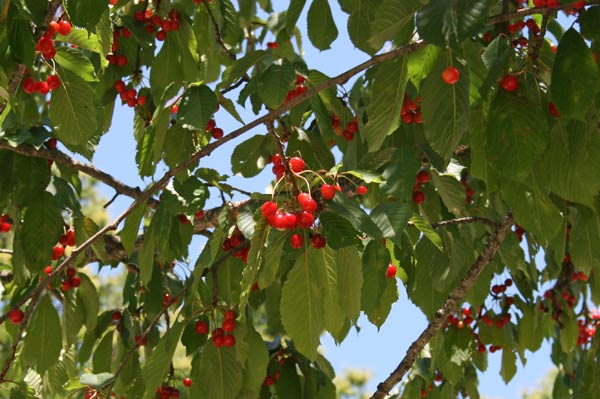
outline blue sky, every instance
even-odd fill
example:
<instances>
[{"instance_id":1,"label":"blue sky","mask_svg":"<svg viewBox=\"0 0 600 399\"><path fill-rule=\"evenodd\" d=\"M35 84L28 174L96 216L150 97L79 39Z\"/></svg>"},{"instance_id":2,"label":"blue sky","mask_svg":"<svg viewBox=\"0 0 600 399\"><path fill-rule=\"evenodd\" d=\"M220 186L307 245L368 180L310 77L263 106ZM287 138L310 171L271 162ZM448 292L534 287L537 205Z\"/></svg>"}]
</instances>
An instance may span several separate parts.
<instances>
[{"instance_id":1,"label":"blue sky","mask_svg":"<svg viewBox=\"0 0 600 399\"><path fill-rule=\"evenodd\" d=\"M336 346L330 336L323 336L322 341L326 355L338 372L347 366L373 371L373 378L369 386L371 390L395 368L412 342L426 326L426 320L418 309L407 299L406 292L401 288L399 301L394 305L387 321L379 331L364 318L359 319L360 335L353 330L340 346ZM111 130L103 138L94 157L95 165L130 185L144 187L150 182L139 179L135 162L135 142L133 138L133 112L128 107L117 105ZM518 398L523 389L533 387L552 366L549 357L549 346L545 344L536 355L528 354L526 367L519 366L519 372L508 386L504 384L499 374L501 352L491 354L488 372L480 376L480 391L489 398ZM347 17L339 10L337 2L332 0L331 4L340 34L330 50L321 52L311 47L306 34L306 10L300 20L303 37L304 55L309 68L316 68L330 76L334 76L367 59L367 55L355 49L349 39L345 28ZM204 164L217 169L223 173L231 175L229 155L236 144L257 133L265 133L264 127L259 127L216 151ZM272 174L268 170L256 178L249 180L233 177L232 184L241 188L260 191L269 184ZM227 134L241 125L228 116L222 109L216 116L217 123ZM129 206L131 200L120 196L108 209L113 217ZM192 244L191 254L197 254L202 244L201 238L195 238ZM220 198L214 194L206 208L220 205ZM240 113L246 122L255 118L250 110ZM114 194L111 189L101 186L102 193L109 198ZM158 177L166 170L162 164L158 169Z\"/></svg>"}]
</instances>

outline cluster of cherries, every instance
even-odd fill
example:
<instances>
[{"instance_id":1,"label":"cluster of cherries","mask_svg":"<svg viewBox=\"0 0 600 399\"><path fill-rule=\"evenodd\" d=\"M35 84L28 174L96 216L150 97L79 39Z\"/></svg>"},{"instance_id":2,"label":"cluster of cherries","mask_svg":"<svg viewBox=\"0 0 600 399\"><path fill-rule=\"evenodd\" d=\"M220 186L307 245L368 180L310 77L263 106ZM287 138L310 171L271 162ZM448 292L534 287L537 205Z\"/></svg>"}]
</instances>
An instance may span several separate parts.
<instances>
[{"instance_id":1,"label":"cluster of cherries","mask_svg":"<svg viewBox=\"0 0 600 399\"><path fill-rule=\"evenodd\" d=\"M180 391L176 387L167 385L162 385L158 387L156 392L160 399L178 399L180 396Z\"/></svg>"},{"instance_id":2,"label":"cluster of cherries","mask_svg":"<svg viewBox=\"0 0 600 399\"><path fill-rule=\"evenodd\" d=\"M64 255L65 247L70 246L72 247L76 245L75 235L75 231L69 228L60 238L58 244L53 247L52 259L53 261L57 260Z\"/></svg>"},{"instance_id":3,"label":"cluster of cherries","mask_svg":"<svg viewBox=\"0 0 600 399\"><path fill-rule=\"evenodd\" d=\"M236 258L240 259L245 263L247 263L250 246L246 245L247 241L242 232L236 227L232 235L224 240L221 246L223 251L227 252L234 251L232 256Z\"/></svg>"},{"instance_id":4,"label":"cluster of cherries","mask_svg":"<svg viewBox=\"0 0 600 399\"><path fill-rule=\"evenodd\" d=\"M278 381L280 377L280 373L279 368L283 366L288 358L284 349L283 348L272 358L272 362L269 367L270 371L265 378L263 382L264 386L268 387L272 385Z\"/></svg>"},{"instance_id":5,"label":"cluster of cherries","mask_svg":"<svg viewBox=\"0 0 600 399\"><path fill-rule=\"evenodd\" d=\"M136 89L132 87L128 88L123 80L119 79L114 83L114 87L123 102L124 103L133 108L137 105L139 106L143 106L147 103L147 99L145 95L140 95Z\"/></svg>"},{"instance_id":6,"label":"cluster of cherries","mask_svg":"<svg viewBox=\"0 0 600 399\"><path fill-rule=\"evenodd\" d=\"M332 126L336 135L340 135L347 141L352 141L359 128L358 121L355 115L352 120L346 124L345 128L342 127L340 117L335 113L331 116Z\"/></svg>"},{"instance_id":7,"label":"cluster of cherries","mask_svg":"<svg viewBox=\"0 0 600 399\"><path fill-rule=\"evenodd\" d=\"M578 345L584 345L590 343L596 332L597 328L600 323L600 311L594 309L583 319L578 319L578 329L579 333L578 338Z\"/></svg>"},{"instance_id":8,"label":"cluster of cherries","mask_svg":"<svg viewBox=\"0 0 600 399\"><path fill-rule=\"evenodd\" d=\"M151 34L156 31L155 36L157 41L163 41L166 39L168 32L178 31L180 27L180 15L177 10L173 9L169 11L168 18L161 18L159 14L154 14L151 10L148 9L144 10L139 10L134 12L134 19L139 22L143 22L145 25L146 31Z\"/></svg>"},{"instance_id":9,"label":"cluster of cherries","mask_svg":"<svg viewBox=\"0 0 600 399\"><path fill-rule=\"evenodd\" d=\"M475 193L468 183L468 173L463 173L460 180L461 184L465 189L466 201L467 205L472 203L472 199Z\"/></svg>"},{"instance_id":10,"label":"cluster of cherries","mask_svg":"<svg viewBox=\"0 0 600 399\"><path fill-rule=\"evenodd\" d=\"M221 327L215 328L211 333L211 340L214 346L218 348L224 347L233 347L236 342L234 335L232 334L236 326L236 315L235 310L229 309L224 312ZM204 335L208 333L209 329L209 325L207 321L203 320L200 320L195 323L195 329L198 334Z\"/></svg>"},{"instance_id":11,"label":"cluster of cherries","mask_svg":"<svg viewBox=\"0 0 600 399\"><path fill-rule=\"evenodd\" d=\"M62 278L61 283L61 289L64 293L74 288L78 288L81 283L81 278L77 275L77 271L73 268L69 267L65 272ZM49 275L53 272L52 266L48 265L44 270L45 275Z\"/></svg>"},{"instance_id":12,"label":"cluster of cherries","mask_svg":"<svg viewBox=\"0 0 600 399\"><path fill-rule=\"evenodd\" d=\"M422 116L420 106L421 101L421 97L417 97L414 102L407 94L404 95L403 104L400 113L402 121L407 124L422 124Z\"/></svg>"},{"instance_id":13,"label":"cluster of cherries","mask_svg":"<svg viewBox=\"0 0 600 399\"><path fill-rule=\"evenodd\" d=\"M12 226L10 216L7 214L2 214L0 217L0 233L6 233L10 231Z\"/></svg>"},{"instance_id":14,"label":"cluster of cherries","mask_svg":"<svg viewBox=\"0 0 600 399\"><path fill-rule=\"evenodd\" d=\"M33 77L29 76L23 80L22 86L24 92L31 95L37 92L40 94L45 95L54 90L58 89L60 86L60 80L58 76L54 75L49 75L46 80L36 81Z\"/></svg>"},{"instance_id":15,"label":"cluster of cherries","mask_svg":"<svg viewBox=\"0 0 600 399\"><path fill-rule=\"evenodd\" d=\"M66 20L62 20L60 21L51 21L48 26L46 31L38 41L36 45L36 50L41 52L45 59L52 59L56 54L56 50L53 38L54 38L57 33L64 36L68 35L71 31L72 27L70 22Z\"/></svg>"},{"instance_id":16,"label":"cluster of cherries","mask_svg":"<svg viewBox=\"0 0 600 399\"><path fill-rule=\"evenodd\" d=\"M216 122L214 118L211 118L207 123L205 126L205 132L209 132L210 133L212 138L216 140L220 139L224 136L224 132L222 128L217 127Z\"/></svg>"},{"instance_id":17,"label":"cluster of cherries","mask_svg":"<svg viewBox=\"0 0 600 399\"><path fill-rule=\"evenodd\" d=\"M412 201L417 205L422 204L425 200L425 195L423 191L421 191L422 186L426 184L430 181L430 175L427 169L422 169L417 172L413 189Z\"/></svg>"},{"instance_id":18,"label":"cluster of cherries","mask_svg":"<svg viewBox=\"0 0 600 399\"><path fill-rule=\"evenodd\" d=\"M289 101L299 96L308 90L307 86L303 84L305 83L306 79L303 75L297 74L296 75L295 83L296 87L288 92L284 100L284 103Z\"/></svg>"}]
</instances>

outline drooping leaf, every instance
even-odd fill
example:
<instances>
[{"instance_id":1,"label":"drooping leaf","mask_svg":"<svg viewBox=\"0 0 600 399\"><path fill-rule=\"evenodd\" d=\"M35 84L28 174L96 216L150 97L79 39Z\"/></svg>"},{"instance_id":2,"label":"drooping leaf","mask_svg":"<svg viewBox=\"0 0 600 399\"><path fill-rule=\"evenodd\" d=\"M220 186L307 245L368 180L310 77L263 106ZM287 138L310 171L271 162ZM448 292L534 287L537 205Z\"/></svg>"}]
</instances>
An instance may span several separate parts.
<instances>
[{"instance_id":1,"label":"drooping leaf","mask_svg":"<svg viewBox=\"0 0 600 399\"><path fill-rule=\"evenodd\" d=\"M331 44L338 36L338 31L333 18L330 6L327 0L313 0L308 12L308 35L311 42L318 50L325 50L329 49Z\"/></svg>"},{"instance_id":2,"label":"drooping leaf","mask_svg":"<svg viewBox=\"0 0 600 399\"><path fill-rule=\"evenodd\" d=\"M48 295L44 295L41 299L31 319L27 334L23 341L23 348L21 355L26 364L33 366L38 373L42 374L52 366L58 362L60 353L62 348L62 334L59 316Z\"/></svg>"},{"instance_id":3,"label":"drooping leaf","mask_svg":"<svg viewBox=\"0 0 600 399\"><path fill-rule=\"evenodd\" d=\"M358 48L368 54L374 54L378 48L378 47L370 42L369 38L371 35L371 27L376 13L380 7L381 0L368 0L364 1L356 2L348 19L348 32L353 44Z\"/></svg>"},{"instance_id":4,"label":"drooping leaf","mask_svg":"<svg viewBox=\"0 0 600 399\"><path fill-rule=\"evenodd\" d=\"M232 172L236 174L238 173L245 177L252 177L258 174L267 164L271 155L275 153L276 147L275 148L274 138L268 135L255 135L237 146L234 150L231 157L232 167Z\"/></svg>"},{"instance_id":5,"label":"drooping leaf","mask_svg":"<svg viewBox=\"0 0 600 399\"><path fill-rule=\"evenodd\" d=\"M217 101L215 93L205 85L193 85L188 88L182 96L177 115L177 120L185 129L204 131L206 124L215 112Z\"/></svg>"},{"instance_id":6,"label":"drooping leaf","mask_svg":"<svg viewBox=\"0 0 600 399\"><path fill-rule=\"evenodd\" d=\"M153 398L156 394L157 387L162 384L164 378L168 372L183 329L183 323L177 322L171 329L164 333L142 370L142 377L146 387L144 398Z\"/></svg>"},{"instance_id":7,"label":"drooping leaf","mask_svg":"<svg viewBox=\"0 0 600 399\"><path fill-rule=\"evenodd\" d=\"M195 374L192 374L192 379L203 383L193 384L190 390L190 396L196 398L225 399L236 398L242 386L243 381L242 366L236 358L235 348L226 348L228 347L217 348L213 345L208 345L203 353Z\"/></svg>"},{"instance_id":8,"label":"drooping leaf","mask_svg":"<svg viewBox=\"0 0 600 399\"><path fill-rule=\"evenodd\" d=\"M383 0L376 10L375 17L372 21L370 31L369 44L376 49L380 49L385 42L394 39L398 33L402 32L405 28L413 23L414 13L420 9L423 5L420 0L412 0L399 2L394 0ZM362 36L367 32L361 32Z\"/></svg>"},{"instance_id":9,"label":"drooping leaf","mask_svg":"<svg viewBox=\"0 0 600 399\"><path fill-rule=\"evenodd\" d=\"M561 39L553 66L551 90L555 104L562 117L583 118L588 110L594 103L589 98L593 98L600 86L600 71L591 50L577 31L571 27Z\"/></svg>"},{"instance_id":10,"label":"drooping leaf","mask_svg":"<svg viewBox=\"0 0 600 399\"><path fill-rule=\"evenodd\" d=\"M68 12L70 20L76 25L86 27L92 29L97 24L108 5L104 3L102 8L95 0L69 0L65 1L66 5L66 11Z\"/></svg>"}]
</instances>

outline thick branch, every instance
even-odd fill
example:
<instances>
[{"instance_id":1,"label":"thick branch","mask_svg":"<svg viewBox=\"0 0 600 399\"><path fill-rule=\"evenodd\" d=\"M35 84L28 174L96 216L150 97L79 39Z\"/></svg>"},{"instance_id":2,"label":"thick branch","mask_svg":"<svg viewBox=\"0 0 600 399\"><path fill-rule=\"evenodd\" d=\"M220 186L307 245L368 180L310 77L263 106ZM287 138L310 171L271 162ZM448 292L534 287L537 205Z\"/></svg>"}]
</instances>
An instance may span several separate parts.
<instances>
[{"instance_id":1,"label":"thick branch","mask_svg":"<svg viewBox=\"0 0 600 399\"><path fill-rule=\"evenodd\" d=\"M113 176L88 164L83 163L72 158L63 152L56 150L35 149L34 147L21 145L16 147L12 146L6 141L0 141L0 148L18 153L23 155L46 159L65 165L82 172L100 181L114 189L119 194L126 195L134 199L140 198L142 191L137 187L131 187L113 177ZM148 201L148 205L152 208L157 208L158 204L157 200L151 197Z\"/></svg>"},{"instance_id":2,"label":"thick branch","mask_svg":"<svg viewBox=\"0 0 600 399\"><path fill-rule=\"evenodd\" d=\"M385 397L396 384L398 384L413 365L421 351L425 346L441 329L446 324L447 316L455 311L457 306L462 300L466 293L472 288L484 267L491 262L514 222L512 214L510 212L497 226L486 247L457 286L451 293L442 306L436 312L430 323L417 339L411 345L407 351L405 356L395 370L382 382L378 384L377 391L372 395L370 399L381 399Z\"/></svg>"}]
</instances>

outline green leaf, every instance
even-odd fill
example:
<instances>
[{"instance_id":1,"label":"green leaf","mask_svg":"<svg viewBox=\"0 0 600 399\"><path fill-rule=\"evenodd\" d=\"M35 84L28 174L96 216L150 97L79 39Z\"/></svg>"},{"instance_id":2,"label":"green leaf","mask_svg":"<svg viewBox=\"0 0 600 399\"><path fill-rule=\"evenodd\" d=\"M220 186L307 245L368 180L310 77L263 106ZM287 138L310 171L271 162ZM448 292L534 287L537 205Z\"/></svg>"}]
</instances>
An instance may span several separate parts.
<instances>
[{"instance_id":1,"label":"green leaf","mask_svg":"<svg viewBox=\"0 0 600 399\"><path fill-rule=\"evenodd\" d=\"M361 298L357 293L361 292L363 283L363 278L361 266L360 254L354 245L336 251L335 256L335 262L337 271L339 300L339 305L346 316L351 322L356 323L361 310Z\"/></svg>"},{"instance_id":2,"label":"green leaf","mask_svg":"<svg viewBox=\"0 0 600 399\"><path fill-rule=\"evenodd\" d=\"M226 348L228 347L217 348L213 345L207 345L200 359L200 362L195 374L193 373L192 379L202 383L193 384L190 390L190 397L197 398L224 399L236 398L242 386L243 381L242 366L237 360L236 355L235 348Z\"/></svg>"},{"instance_id":3,"label":"green leaf","mask_svg":"<svg viewBox=\"0 0 600 399\"><path fill-rule=\"evenodd\" d=\"M50 105L50 117L53 123L56 125L55 132L59 140L68 146L83 146L96 135L99 133L100 126L98 122L100 115L98 115L95 103L95 94L91 87L85 81L78 77L70 74L64 73L60 75L62 85L58 89L53 92Z\"/></svg>"},{"instance_id":4,"label":"green leaf","mask_svg":"<svg viewBox=\"0 0 600 399\"><path fill-rule=\"evenodd\" d=\"M600 71L595 61L591 50L577 31L573 27L564 34L560 41L552 71L552 77L551 90L554 102L562 117L583 118L594 102L589 100L596 95L600 81Z\"/></svg>"},{"instance_id":5,"label":"green leaf","mask_svg":"<svg viewBox=\"0 0 600 399\"><path fill-rule=\"evenodd\" d=\"M600 40L600 27L597 23L598 20L600 20L600 6L594 6L580 11L579 21L581 28L581 34L590 40Z\"/></svg>"},{"instance_id":6,"label":"green leaf","mask_svg":"<svg viewBox=\"0 0 600 399\"><path fill-rule=\"evenodd\" d=\"M405 228L409 219L412 215L412 209L407 203L393 202L391 203L382 203L375 207L371 213L371 218L378 227L383 233L383 238L389 238L400 245L401 239Z\"/></svg>"},{"instance_id":7,"label":"green leaf","mask_svg":"<svg viewBox=\"0 0 600 399\"><path fill-rule=\"evenodd\" d=\"M448 175L440 175L436 170L430 170L431 182L445 205L449 211L456 215L461 215L464 211L466 204L464 188L454 176Z\"/></svg>"},{"instance_id":8,"label":"green leaf","mask_svg":"<svg viewBox=\"0 0 600 399\"><path fill-rule=\"evenodd\" d=\"M114 379L114 375L110 373L106 373L94 374L86 373L79 378L79 382L82 384L90 387L97 390L100 390L109 385Z\"/></svg>"},{"instance_id":9,"label":"green leaf","mask_svg":"<svg viewBox=\"0 0 600 399\"><path fill-rule=\"evenodd\" d=\"M564 121L562 119L554 125L550 135L550 143L541 163L541 180L554 193L569 201L580 203L592 208L594 203L594 198L600 190L600 184L594 171L600 168L600 140L597 135L597 129L595 125L574 121Z\"/></svg>"},{"instance_id":10,"label":"green leaf","mask_svg":"<svg viewBox=\"0 0 600 399\"><path fill-rule=\"evenodd\" d=\"M384 63L379 66L374 78L372 91L373 95L367 108L367 112L369 119L365 126L361 131L367 143L370 152L380 149L387 136L399 127L400 123L400 113L404 99L404 92L408 78L407 69L407 56L402 56Z\"/></svg>"},{"instance_id":11,"label":"green leaf","mask_svg":"<svg viewBox=\"0 0 600 399\"><path fill-rule=\"evenodd\" d=\"M439 46L444 47L448 44L455 47L464 40L478 33L483 28L487 21L488 13L488 0L437 0L430 3L421 10L417 16L417 25L419 36L426 41Z\"/></svg>"},{"instance_id":12,"label":"green leaf","mask_svg":"<svg viewBox=\"0 0 600 399\"><path fill-rule=\"evenodd\" d=\"M341 194L336 194L333 200L328 203L328 208L332 210L342 217L349 221L355 229L374 238L382 238L382 232L360 206L357 202L352 200Z\"/></svg>"},{"instance_id":13,"label":"green leaf","mask_svg":"<svg viewBox=\"0 0 600 399\"><path fill-rule=\"evenodd\" d=\"M15 62L24 64L29 66L33 65L35 50L35 43L30 24L27 20L13 17L14 19L9 22L8 29L8 39L10 46L10 55Z\"/></svg>"},{"instance_id":14,"label":"green leaf","mask_svg":"<svg viewBox=\"0 0 600 399\"><path fill-rule=\"evenodd\" d=\"M276 152L276 148L273 137L266 135L255 135L236 146L232 153L231 159L232 165L232 172L235 174L240 174L244 177L252 177L257 175L268 163L271 155Z\"/></svg>"},{"instance_id":15,"label":"green leaf","mask_svg":"<svg viewBox=\"0 0 600 399\"><path fill-rule=\"evenodd\" d=\"M536 161L540 159L547 145L548 133L546 119L539 106L523 97L502 91L498 92L491 104L486 135L485 150L490 166L500 174L514 180L522 179Z\"/></svg>"},{"instance_id":16,"label":"green leaf","mask_svg":"<svg viewBox=\"0 0 600 399\"><path fill-rule=\"evenodd\" d=\"M368 40L371 35L371 27L381 0L366 0L357 2L354 6L352 12L349 16L347 29L351 40L354 45L361 50L371 55L375 53L379 47L373 44Z\"/></svg>"},{"instance_id":17,"label":"green leaf","mask_svg":"<svg viewBox=\"0 0 600 399\"><path fill-rule=\"evenodd\" d=\"M569 243L569 251L571 260L578 270L583 270L588 276L593 269L597 270L600 263L600 225L597 214L592 213L586 208L580 207L572 212L573 218L573 226Z\"/></svg>"},{"instance_id":18,"label":"green leaf","mask_svg":"<svg viewBox=\"0 0 600 399\"><path fill-rule=\"evenodd\" d=\"M369 42L372 47L376 49L380 49L386 41L392 40L401 32L408 27L412 25L415 12L419 10L423 5L420 0L406 0L401 2L394 0L383 0L376 10L375 17L371 24Z\"/></svg>"},{"instance_id":19,"label":"green leaf","mask_svg":"<svg viewBox=\"0 0 600 399\"><path fill-rule=\"evenodd\" d=\"M84 316L84 323L88 331L92 330L96 327L99 308L99 297L95 286L88 276L83 273L78 273L81 280L80 289L77 290L77 295L83 304Z\"/></svg>"},{"instance_id":20,"label":"green leaf","mask_svg":"<svg viewBox=\"0 0 600 399\"><path fill-rule=\"evenodd\" d=\"M129 214L125 220L124 226L119 235L121 239L121 242L127 253L129 257L132 254L136 240L138 236L140 224L144 215L146 211L146 202L141 204Z\"/></svg>"},{"instance_id":21,"label":"green leaf","mask_svg":"<svg viewBox=\"0 0 600 399\"><path fill-rule=\"evenodd\" d=\"M246 342L248 346L247 357L245 364L241 395L245 392L248 397L257 397L267 372L267 368L270 358L265 344L260 334L255 331L249 324L246 338Z\"/></svg>"},{"instance_id":22,"label":"green leaf","mask_svg":"<svg viewBox=\"0 0 600 399\"><path fill-rule=\"evenodd\" d=\"M33 366L38 373L42 374L58 361L62 346L62 335L60 322L58 314L51 301L49 295L44 295L41 299L33 315L25 337L23 341L23 348L21 355L25 363Z\"/></svg>"},{"instance_id":23,"label":"green leaf","mask_svg":"<svg viewBox=\"0 0 600 399\"><path fill-rule=\"evenodd\" d=\"M262 50L257 50L248 53L243 57L237 60L223 72L223 77L221 83L219 83L219 88L226 88L232 84L237 80L244 76L249 69L266 58L271 56L269 52Z\"/></svg>"},{"instance_id":24,"label":"green leaf","mask_svg":"<svg viewBox=\"0 0 600 399\"><path fill-rule=\"evenodd\" d=\"M326 209L320 212L319 217L322 228L321 234L327 239L327 245L333 249L338 249L353 245L357 245L360 241L358 237L360 234L347 219L341 216L334 211Z\"/></svg>"},{"instance_id":25,"label":"green leaf","mask_svg":"<svg viewBox=\"0 0 600 399\"><path fill-rule=\"evenodd\" d=\"M107 9L107 4L105 3L101 5L95 0L70 0L66 1L66 9L69 15L71 22L75 25L87 27L91 30L97 24L105 10Z\"/></svg>"},{"instance_id":26,"label":"green leaf","mask_svg":"<svg viewBox=\"0 0 600 399\"><path fill-rule=\"evenodd\" d=\"M251 239L247 265L243 270L241 286L242 290L242 294L240 298L240 304L239 308L244 311L251 288L256 281L258 273L261 267L265 262L268 259L268 262L273 262L276 260L272 258L271 259L266 258L266 254L265 243L271 229L267 221L264 217L260 217L260 219L256 224L254 234ZM238 222L240 219L238 214L238 216Z\"/></svg>"},{"instance_id":27,"label":"green leaf","mask_svg":"<svg viewBox=\"0 0 600 399\"><path fill-rule=\"evenodd\" d=\"M153 93L161 93L173 82L194 82L198 80L199 74L199 59L197 51L196 53L197 44L195 36L189 24L185 18L180 18L180 29L169 33L153 63L150 74L150 83Z\"/></svg>"},{"instance_id":28,"label":"green leaf","mask_svg":"<svg viewBox=\"0 0 600 399\"><path fill-rule=\"evenodd\" d=\"M58 35L55 37L55 41L65 43L70 43L75 44L78 48L91 51L100 54L104 51L99 41L98 35L76 27L72 27L71 32L67 36ZM109 51L104 54L105 55L111 52L110 46L108 49ZM112 39L112 34L110 36ZM102 32L103 34L106 32ZM57 52L58 54L58 47Z\"/></svg>"},{"instance_id":29,"label":"green leaf","mask_svg":"<svg viewBox=\"0 0 600 399\"><path fill-rule=\"evenodd\" d=\"M295 78L295 72L291 63L284 59L280 65L276 64L272 64L264 71L259 75L258 86L258 94L266 106L273 109L278 108L283 102L288 92L292 89Z\"/></svg>"},{"instance_id":30,"label":"green leaf","mask_svg":"<svg viewBox=\"0 0 600 399\"><path fill-rule=\"evenodd\" d=\"M150 281L152 277L154 266L155 244L155 238L151 231L144 235L144 240L141 248L138 254L138 262L140 270L140 280L143 285L147 285ZM153 223L155 218L157 218L156 214L153 219Z\"/></svg>"},{"instance_id":31,"label":"green leaf","mask_svg":"<svg viewBox=\"0 0 600 399\"><path fill-rule=\"evenodd\" d=\"M286 16L285 26L287 31L291 34L296 26L298 20L301 14L307 0L291 0L286 12L285 16Z\"/></svg>"},{"instance_id":32,"label":"green leaf","mask_svg":"<svg viewBox=\"0 0 600 399\"><path fill-rule=\"evenodd\" d=\"M113 341L114 331L110 330L112 331L107 332L98 345L93 355L93 361L92 359L94 373L110 372L111 368L113 349Z\"/></svg>"},{"instance_id":33,"label":"green leaf","mask_svg":"<svg viewBox=\"0 0 600 399\"><path fill-rule=\"evenodd\" d=\"M142 370L142 377L146 387L144 397L149 399L155 397L157 387L162 384L163 380L169 371L173 357L183 329L183 325L180 321L173 325L171 329L165 332L156 346L153 351Z\"/></svg>"},{"instance_id":34,"label":"green leaf","mask_svg":"<svg viewBox=\"0 0 600 399\"><path fill-rule=\"evenodd\" d=\"M469 129L469 90L470 84L469 69L457 61L453 61L454 67L460 71L460 78L455 84L449 85L442 80L441 74L448 65L450 56L441 53L434 67L423 83L422 90L422 101L421 106L425 136L432 147L444 160L448 161L464 134Z\"/></svg>"},{"instance_id":35,"label":"green leaf","mask_svg":"<svg viewBox=\"0 0 600 399\"><path fill-rule=\"evenodd\" d=\"M52 248L58 241L63 231L63 221L60 210L53 195L48 192L44 191L34 198L28 207L23 221L22 230L22 244L25 254L29 261L28 268L34 273L42 270L49 263L52 253Z\"/></svg>"},{"instance_id":36,"label":"green leaf","mask_svg":"<svg viewBox=\"0 0 600 399\"><path fill-rule=\"evenodd\" d=\"M184 93L182 97L177 115L177 121L186 129L204 131L207 123L214 113L217 105L217 99L215 94L210 88L205 85L192 85Z\"/></svg>"},{"instance_id":37,"label":"green leaf","mask_svg":"<svg viewBox=\"0 0 600 399\"><path fill-rule=\"evenodd\" d=\"M93 82L99 80L96 76L94 67L90 61L81 50L65 46L60 46L56 48L56 53L55 60L61 67L87 82Z\"/></svg>"},{"instance_id":38,"label":"green leaf","mask_svg":"<svg viewBox=\"0 0 600 399\"><path fill-rule=\"evenodd\" d=\"M308 19L308 35L311 42L317 49L322 50L329 49L331 44L338 36L338 31L333 18L330 6L327 0L313 0L309 9L307 17Z\"/></svg>"},{"instance_id":39,"label":"green leaf","mask_svg":"<svg viewBox=\"0 0 600 399\"><path fill-rule=\"evenodd\" d=\"M187 159L193 154L196 148L194 141L194 135L195 133L178 125L175 125L167 130L164 146L164 161L170 168L174 168Z\"/></svg>"},{"instance_id":40,"label":"green leaf","mask_svg":"<svg viewBox=\"0 0 600 399\"><path fill-rule=\"evenodd\" d=\"M322 264L323 258L318 255L313 248L309 247L299 256L293 268L289 273L282 290L281 305L281 320L286 332L293 339L295 347L310 360L316 360L318 353L317 349L320 341L320 335L325 327L325 313L323 297L323 293L327 285L327 276L323 275L324 264Z\"/></svg>"},{"instance_id":41,"label":"green leaf","mask_svg":"<svg viewBox=\"0 0 600 399\"><path fill-rule=\"evenodd\" d=\"M284 246L289 242L289 235L278 231L272 228L267 243L267 247L262 258L269 261L263 261L260 267L257 279L259 287L264 288L268 287L274 282L279 270L281 259L282 259Z\"/></svg>"},{"instance_id":42,"label":"green leaf","mask_svg":"<svg viewBox=\"0 0 600 399\"><path fill-rule=\"evenodd\" d=\"M440 236L424 218L420 215L415 215L411 216L410 221L426 238L428 238L431 243L435 245L435 247L439 249L439 251L443 251L443 244Z\"/></svg>"}]
</instances>

